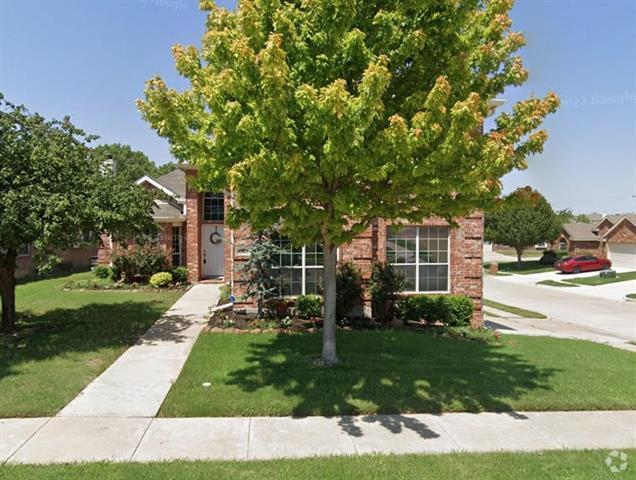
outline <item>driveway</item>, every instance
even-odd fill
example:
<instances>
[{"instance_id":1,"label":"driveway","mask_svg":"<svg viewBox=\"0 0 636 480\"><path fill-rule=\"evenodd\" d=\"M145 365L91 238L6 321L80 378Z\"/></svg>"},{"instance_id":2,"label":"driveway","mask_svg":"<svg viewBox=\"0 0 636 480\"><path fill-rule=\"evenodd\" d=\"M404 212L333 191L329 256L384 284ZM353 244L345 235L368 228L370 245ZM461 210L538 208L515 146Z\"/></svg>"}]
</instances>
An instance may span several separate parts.
<instances>
[{"instance_id":1,"label":"driveway","mask_svg":"<svg viewBox=\"0 0 636 480\"><path fill-rule=\"evenodd\" d=\"M554 271L525 275L513 275L500 278L510 282L534 285L541 289L546 289L552 291L557 290L561 293L566 294L573 294L590 296L612 300L623 301L628 293L636 293L636 280L625 281L596 286L584 285L580 285L577 287L558 287L542 285L536 285L539 281L550 280L562 282L565 280L588 277L598 277L599 271L576 274L566 274ZM617 267L613 269L619 273L633 271L633 269L629 269Z\"/></svg>"},{"instance_id":2,"label":"driveway","mask_svg":"<svg viewBox=\"0 0 636 480\"><path fill-rule=\"evenodd\" d=\"M626 342L636 340L636 303L623 300L605 298L572 292L582 290L586 287L572 288L544 287L535 285L536 279L520 278L532 275L519 275L504 277L484 275L484 294L485 298L511 305L540 312L548 316L549 320L535 321L517 319L509 322L505 319L493 318L495 322L517 330L522 330L526 323L528 330L538 334L542 333L542 321L545 326L543 333L547 335L586 339L625 347ZM587 287L597 289L606 287Z\"/></svg>"}]
</instances>

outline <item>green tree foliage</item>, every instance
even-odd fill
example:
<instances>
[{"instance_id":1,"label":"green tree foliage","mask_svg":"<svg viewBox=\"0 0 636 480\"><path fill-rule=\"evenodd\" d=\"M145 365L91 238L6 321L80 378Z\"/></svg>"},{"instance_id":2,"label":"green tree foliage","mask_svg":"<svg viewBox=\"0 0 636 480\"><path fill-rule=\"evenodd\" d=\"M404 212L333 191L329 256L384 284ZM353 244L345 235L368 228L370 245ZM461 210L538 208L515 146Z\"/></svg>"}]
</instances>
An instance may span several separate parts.
<instances>
[{"instance_id":1,"label":"green tree foliage","mask_svg":"<svg viewBox=\"0 0 636 480\"><path fill-rule=\"evenodd\" d=\"M176 164L171 162L158 166L151 160L143 152L134 150L128 145L124 145L117 143L112 144L104 144L93 148L93 154L96 160L101 162L112 157L116 162L116 175L125 182L132 183L145 175L148 175L155 178L171 171L176 168Z\"/></svg>"},{"instance_id":2,"label":"green tree foliage","mask_svg":"<svg viewBox=\"0 0 636 480\"><path fill-rule=\"evenodd\" d=\"M519 264L521 261L521 257L526 248L537 243L553 240L558 234L561 224L559 218L554 212L548 201L538 192L529 187L524 187L518 189L502 199L493 209L486 214L485 221L485 238L495 243L511 246L516 249Z\"/></svg>"},{"instance_id":3,"label":"green tree foliage","mask_svg":"<svg viewBox=\"0 0 636 480\"><path fill-rule=\"evenodd\" d=\"M301 2L242 0L235 12L216 7L212 0L201 0L201 8L209 13L201 47L176 45L173 50L177 69L190 83L190 88L180 92L168 87L160 77L147 82L145 100L138 103L143 116L161 136L168 138L174 156L198 166L200 187L212 191L230 186L237 199L228 216L232 225L247 223L258 229L277 224L297 244L322 243L324 254L324 307L323 361L328 364L337 362L335 340L336 250L381 217L416 222L435 214L448 220L489 204L501 191L500 177L516 168L526 168L526 156L540 151L548 135L539 128L545 116L557 109L558 99L552 92L544 98L530 98L513 105L509 113L498 114L493 130L479 134L493 101L508 86L522 85L528 75L517 52L525 43L522 34L510 30L512 0L309 0Z\"/></svg>"},{"instance_id":4,"label":"green tree foliage","mask_svg":"<svg viewBox=\"0 0 636 480\"><path fill-rule=\"evenodd\" d=\"M252 240L248 247L248 256L245 262L240 265L239 273L245 282L245 298L249 299L252 298L256 300L258 318L263 318L264 314L264 308L267 300L275 296L277 292L277 287L272 278L272 269L276 266L275 257L279 250L275 243L272 240L272 232L268 230L256 232L253 236Z\"/></svg>"},{"instance_id":5,"label":"green tree foliage","mask_svg":"<svg viewBox=\"0 0 636 480\"><path fill-rule=\"evenodd\" d=\"M97 137L88 135L73 125L68 118L61 120L47 120L39 115L29 113L24 107L11 105L0 93L0 295L2 299L2 329L9 331L15 328L15 273L17 252L22 245L31 244L37 253L36 260L42 269L58 261L55 250L75 246L81 236L97 242L101 233L108 231L116 238L124 238L152 226L151 211L152 199L143 188L124 183L112 175L101 175L97 161L90 154L88 143Z\"/></svg>"},{"instance_id":6,"label":"green tree foliage","mask_svg":"<svg viewBox=\"0 0 636 480\"><path fill-rule=\"evenodd\" d=\"M556 212L557 219L560 225L562 225L569 222L573 222L590 223L590 219L586 215L582 214L576 214L570 209L564 209Z\"/></svg>"}]
</instances>

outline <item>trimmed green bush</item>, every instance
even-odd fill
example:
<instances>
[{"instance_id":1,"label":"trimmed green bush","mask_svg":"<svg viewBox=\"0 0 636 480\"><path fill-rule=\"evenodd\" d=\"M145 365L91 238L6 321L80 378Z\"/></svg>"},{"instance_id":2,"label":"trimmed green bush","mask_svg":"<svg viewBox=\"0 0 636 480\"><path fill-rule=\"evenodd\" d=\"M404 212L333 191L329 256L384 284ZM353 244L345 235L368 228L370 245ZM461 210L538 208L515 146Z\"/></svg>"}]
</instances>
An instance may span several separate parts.
<instances>
[{"instance_id":1,"label":"trimmed green bush","mask_svg":"<svg viewBox=\"0 0 636 480\"><path fill-rule=\"evenodd\" d=\"M299 316L303 318L320 317L322 313L323 300L321 296L313 294L303 295L297 297L296 302L296 311Z\"/></svg>"},{"instance_id":2,"label":"trimmed green bush","mask_svg":"<svg viewBox=\"0 0 636 480\"><path fill-rule=\"evenodd\" d=\"M391 264L385 263L373 263L369 289L371 296L373 317L377 320L384 322L390 322L395 318L397 311L397 302L399 299L399 293L404 289L404 280L401 274L392 268Z\"/></svg>"},{"instance_id":3,"label":"trimmed green bush","mask_svg":"<svg viewBox=\"0 0 636 480\"><path fill-rule=\"evenodd\" d=\"M414 295L403 297L399 302L399 316L404 322L425 320L428 323L440 322L446 326L453 327L458 327L469 326L472 318L474 308L473 303L468 297L461 295Z\"/></svg>"},{"instance_id":4,"label":"trimmed green bush","mask_svg":"<svg viewBox=\"0 0 636 480\"><path fill-rule=\"evenodd\" d=\"M223 305L229 303L230 303L230 297L231 293L230 286L229 284L225 284L220 287L219 292L219 296L218 305Z\"/></svg>"},{"instance_id":5,"label":"trimmed green bush","mask_svg":"<svg viewBox=\"0 0 636 480\"><path fill-rule=\"evenodd\" d=\"M108 266L102 265L98 265L94 268L94 272L95 277L102 279L108 279L112 274L112 269Z\"/></svg>"},{"instance_id":6,"label":"trimmed green bush","mask_svg":"<svg viewBox=\"0 0 636 480\"><path fill-rule=\"evenodd\" d=\"M538 262L542 265L553 265L557 261L559 257L557 253L553 250L545 250Z\"/></svg>"},{"instance_id":7,"label":"trimmed green bush","mask_svg":"<svg viewBox=\"0 0 636 480\"><path fill-rule=\"evenodd\" d=\"M173 275L169 272L160 272L151 276L151 277L149 282L151 286L158 288L164 288L168 287L173 282Z\"/></svg>"},{"instance_id":8,"label":"trimmed green bush","mask_svg":"<svg viewBox=\"0 0 636 480\"><path fill-rule=\"evenodd\" d=\"M117 280L121 279L127 282L147 282L150 277L156 273L165 271L168 261L165 250L161 246L147 244L143 244L115 250L111 258L114 273Z\"/></svg>"},{"instance_id":9,"label":"trimmed green bush","mask_svg":"<svg viewBox=\"0 0 636 480\"><path fill-rule=\"evenodd\" d=\"M363 290L361 273L357 267L352 262L343 262L338 265L338 269L336 275L336 316L339 321L351 313L354 308L362 304L362 298Z\"/></svg>"},{"instance_id":10,"label":"trimmed green bush","mask_svg":"<svg viewBox=\"0 0 636 480\"><path fill-rule=\"evenodd\" d=\"M172 276L175 283L180 284L188 284L188 275L189 273L187 268L183 266L177 266L179 267L174 267L171 271Z\"/></svg>"}]
</instances>

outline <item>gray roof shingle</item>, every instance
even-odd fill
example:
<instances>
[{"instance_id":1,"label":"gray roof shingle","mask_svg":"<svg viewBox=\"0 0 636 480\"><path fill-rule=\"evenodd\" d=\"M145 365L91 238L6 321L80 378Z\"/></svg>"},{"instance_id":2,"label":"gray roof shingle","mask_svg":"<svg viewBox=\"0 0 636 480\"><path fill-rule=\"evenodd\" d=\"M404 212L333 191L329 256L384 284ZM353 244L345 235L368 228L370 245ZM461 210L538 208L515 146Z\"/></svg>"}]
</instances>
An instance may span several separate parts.
<instances>
[{"instance_id":1,"label":"gray roof shingle","mask_svg":"<svg viewBox=\"0 0 636 480\"><path fill-rule=\"evenodd\" d=\"M155 180L170 190L176 193L179 198L185 198L186 194L186 177L185 173L182 169L176 168L176 169L157 178Z\"/></svg>"}]
</instances>

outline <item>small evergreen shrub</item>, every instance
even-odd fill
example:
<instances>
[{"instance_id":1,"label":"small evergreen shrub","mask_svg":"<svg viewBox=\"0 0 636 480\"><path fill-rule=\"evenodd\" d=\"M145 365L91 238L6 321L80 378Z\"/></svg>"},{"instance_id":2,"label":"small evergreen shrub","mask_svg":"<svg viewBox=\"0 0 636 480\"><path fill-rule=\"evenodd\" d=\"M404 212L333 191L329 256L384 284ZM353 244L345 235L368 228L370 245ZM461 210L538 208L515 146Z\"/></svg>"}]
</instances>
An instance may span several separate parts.
<instances>
[{"instance_id":1,"label":"small evergreen shrub","mask_svg":"<svg viewBox=\"0 0 636 480\"><path fill-rule=\"evenodd\" d=\"M123 280L128 283L135 282L147 282L150 277L156 273L165 271L168 261L165 250L161 246L146 244L141 245L136 245L126 248L121 248L114 251L111 257L112 266L116 280Z\"/></svg>"},{"instance_id":2,"label":"small evergreen shrub","mask_svg":"<svg viewBox=\"0 0 636 480\"><path fill-rule=\"evenodd\" d=\"M374 263L372 270L369 288L371 296L373 317L377 320L384 322L390 322L396 317L399 294L404 289L404 281L403 277L400 273L393 269L391 265L387 263Z\"/></svg>"},{"instance_id":3,"label":"small evergreen shrub","mask_svg":"<svg viewBox=\"0 0 636 480\"><path fill-rule=\"evenodd\" d=\"M273 318L283 318L291 315L290 309L294 306L294 302L290 300L283 298L271 298L266 301L265 310L268 317Z\"/></svg>"},{"instance_id":4,"label":"small evergreen shrub","mask_svg":"<svg viewBox=\"0 0 636 480\"><path fill-rule=\"evenodd\" d=\"M152 275L149 282L152 287L159 288L164 288L169 287L173 280L172 274L169 272L159 272Z\"/></svg>"},{"instance_id":5,"label":"small evergreen shrub","mask_svg":"<svg viewBox=\"0 0 636 480\"><path fill-rule=\"evenodd\" d=\"M320 317L322 313L323 300L321 296L313 294L303 295L297 297L296 302L296 312L301 318L305 318Z\"/></svg>"},{"instance_id":6,"label":"small evergreen shrub","mask_svg":"<svg viewBox=\"0 0 636 480\"><path fill-rule=\"evenodd\" d=\"M362 304L363 294L362 277L358 268L351 262L339 263L336 275L336 316L339 321L351 313L354 308Z\"/></svg>"},{"instance_id":7,"label":"small evergreen shrub","mask_svg":"<svg viewBox=\"0 0 636 480\"><path fill-rule=\"evenodd\" d=\"M107 279L111 277L112 273L112 271L110 267L105 265L97 265L94 269L94 273L95 277L102 279Z\"/></svg>"},{"instance_id":8,"label":"small evergreen shrub","mask_svg":"<svg viewBox=\"0 0 636 480\"><path fill-rule=\"evenodd\" d=\"M183 266L178 266L173 268L172 268L171 272L174 282L178 284L188 284L188 275L189 273L187 268Z\"/></svg>"},{"instance_id":9,"label":"small evergreen shrub","mask_svg":"<svg viewBox=\"0 0 636 480\"><path fill-rule=\"evenodd\" d=\"M230 303L230 297L231 293L229 284L225 284L220 287L219 294L219 298L218 305L223 305L229 303Z\"/></svg>"},{"instance_id":10,"label":"small evergreen shrub","mask_svg":"<svg viewBox=\"0 0 636 480\"><path fill-rule=\"evenodd\" d=\"M424 320L429 323L440 322L446 326L451 327L460 327L469 326L472 318L474 308L473 303L468 297L461 295L411 295L413 296L403 297L399 302L399 318L406 322Z\"/></svg>"},{"instance_id":11,"label":"small evergreen shrub","mask_svg":"<svg viewBox=\"0 0 636 480\"><path fill-rule=\"evenodd\" d=\"M558 259L558 253L553 250L545 250L539 260L540 265L554 265L554 264Z\"/></svg>"}]
</instances>

